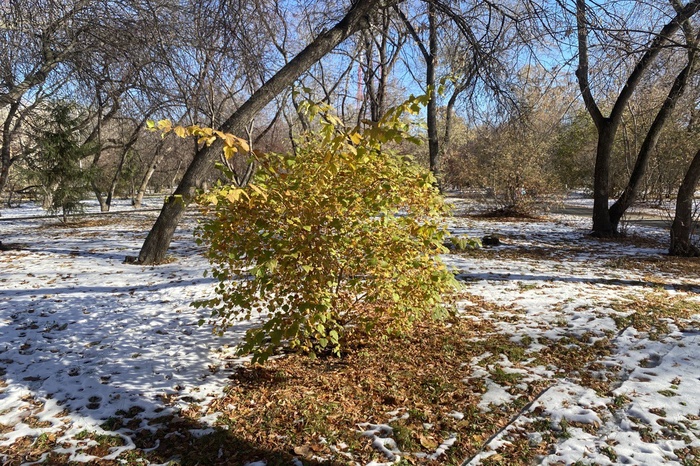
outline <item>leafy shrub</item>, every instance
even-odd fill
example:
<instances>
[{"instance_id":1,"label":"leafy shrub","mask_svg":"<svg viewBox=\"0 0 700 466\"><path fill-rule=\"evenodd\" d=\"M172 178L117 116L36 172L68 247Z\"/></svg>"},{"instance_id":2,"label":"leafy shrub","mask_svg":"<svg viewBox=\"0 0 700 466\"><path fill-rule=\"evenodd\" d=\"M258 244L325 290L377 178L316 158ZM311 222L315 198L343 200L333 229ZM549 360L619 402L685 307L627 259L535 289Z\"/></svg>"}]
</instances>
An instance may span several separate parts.
<instances>
[{"instance_id":1,"label":"leafy shrub","mask_svg":"<svg viewBox=\"0 0 700 466\"><path fill-rule=\"evenodd\" d=\"M439 218L447 211L431 174L418 166L407 156L394 153L388 146L405 141L417 141L401 117L406 111L416 115L425 98L414 98L388 112L381 121L361 129L347 129L325 107L308 104L306 110L319 129L302 137L294 154L255 154L258 171L248 187L220 184L199 198L205 218L196 232L199 243L206 245L213 275L218 281L215 298L194 304L210 308L215 330L222 332L238 321L261 317L262 325L248 331L240 354L253 353L253 362L264 362L281 343L311 353L327 350L339 355L343 340L356 328L391 333L408 331L415 320L446 315L443 295L453 287L454 278L438 258L446 232ZM185 132L201 136L200 129Z\"/></svg>"}]
</instances>

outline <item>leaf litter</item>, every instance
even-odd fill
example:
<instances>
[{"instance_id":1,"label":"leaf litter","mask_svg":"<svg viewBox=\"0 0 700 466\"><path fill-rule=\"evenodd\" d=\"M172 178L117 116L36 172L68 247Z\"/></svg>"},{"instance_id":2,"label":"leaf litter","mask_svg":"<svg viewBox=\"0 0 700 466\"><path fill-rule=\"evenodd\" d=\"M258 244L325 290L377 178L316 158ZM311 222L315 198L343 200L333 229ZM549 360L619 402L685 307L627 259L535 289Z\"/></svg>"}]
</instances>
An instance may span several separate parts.
<instances>
[{"instance_id":1,"label":"leaf litter","mask_svg":"<svg viewBox=\"0 0 700 466\"><path fill-rule=\"evenodd\" d=\"M480 237L494 233L503 241L501 246L443 256L465 286L458 299L456 317L440 323L420 322L412 335L383 339L361 333L340 358L282 354L261 368L233 356L233 349L251 323L241 324L221 338L196 324L207 312L190 309L189 302L209 296L213 282L202 277L207 265L191 238L192 218L173 243L173 262L155 268L122 264L123 257L137 250L154 214L131 213L59 226L54 220L29 218L0 222L2 241L19 247L0 253L0 459L5 464L168 464L434 464L698 464L700 460L700 283L698 262L664 256L665 230L632 226L627 239L602 241L588 237L589 220L562 215L516 221L460 215L448 220L452 234ZM40 214L38 208L2 210L4 217Z\"/></svg>"}]
</instances>

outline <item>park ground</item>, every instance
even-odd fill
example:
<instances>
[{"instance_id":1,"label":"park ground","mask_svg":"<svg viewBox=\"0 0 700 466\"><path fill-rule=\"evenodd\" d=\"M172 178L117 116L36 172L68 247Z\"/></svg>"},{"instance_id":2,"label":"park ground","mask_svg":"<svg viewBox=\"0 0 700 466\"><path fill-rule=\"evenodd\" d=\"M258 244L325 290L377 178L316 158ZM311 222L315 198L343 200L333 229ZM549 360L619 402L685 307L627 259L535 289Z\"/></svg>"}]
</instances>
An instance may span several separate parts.
<instances>
[{"instance_id":1,"label":"park ground","mask_svg":"<svg viewBox=\"0 0 700 466\"><path fill-rule=\"evenodd\" d=\"M145 210L83 217L65 225L52 218L31 218L42 211L32 206L0 210L0 237L8 250L0 253L0 460L3 464L196 465L350 464L591 465L699 465L700 459L700 266L699 261L665 256L668 234L663 228L664 211L637 211L654 221L625 223L626 238L602 240L589 237L590 220L584 216L589 200L569 199L565 210L535 218L488 218L477 216L471 202L458 198L448 226L453 235L499 235L502 245L443 255L461 284L454 317L442 322L419 322L411 335L384 339L360 334L340 357L312 359L298 354L282 354L261 367L233 354L249 323L242 323L220 337L196 323L208 313L188 304L211 295L214 282L203 274L208 265L193 240L194 217L189 217L173 243L171 261L155 268L124 264L123 257L136 253L157 212Z\"/></svg>"}]
</instances>

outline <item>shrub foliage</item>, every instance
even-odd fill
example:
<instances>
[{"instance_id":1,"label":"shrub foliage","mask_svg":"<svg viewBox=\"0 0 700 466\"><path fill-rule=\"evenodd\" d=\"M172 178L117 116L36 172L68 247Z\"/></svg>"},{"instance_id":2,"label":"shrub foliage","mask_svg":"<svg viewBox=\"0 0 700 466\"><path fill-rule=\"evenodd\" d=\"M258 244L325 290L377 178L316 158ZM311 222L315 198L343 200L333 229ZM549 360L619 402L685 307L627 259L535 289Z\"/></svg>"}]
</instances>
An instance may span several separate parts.
<instances>
[{"instance_id":1,"label":"shrub foliage","mask_svg":"<svg viewBox=\"0 0 700 466\"><path fill-rule=\"evenodd\" d=\"M318 129L302 137L294 154L254 154L258 168L252 184L243 187L222 183L199 198L205 217L197 231L198 241L206 246L214 277L218 280L215 298L194 304L211 308L215 330L222 332L235 322L260 316L263 324L248 331L240 353L253 353L254 362L264 362L281 343L313 354L330 351L339 355L343 340L356 328L391 333L408 331L415 320L445 315L443 295L451 289L455 279L438 258L446 232L440 221L446 209L431 174L389 147L406 140L417 142L401 115L418 112L423 98L414 98L388 112L381 121L362 128L346 129L326 107L308 104L306 108Z\"/></svg>"}]
</instances>

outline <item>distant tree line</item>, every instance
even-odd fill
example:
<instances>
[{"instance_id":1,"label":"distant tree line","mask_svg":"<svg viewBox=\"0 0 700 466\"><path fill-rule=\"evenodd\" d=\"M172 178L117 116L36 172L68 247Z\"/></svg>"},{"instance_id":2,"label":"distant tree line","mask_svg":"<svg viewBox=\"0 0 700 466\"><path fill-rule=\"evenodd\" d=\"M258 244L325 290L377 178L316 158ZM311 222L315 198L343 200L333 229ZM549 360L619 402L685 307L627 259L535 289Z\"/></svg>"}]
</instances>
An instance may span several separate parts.
<instances>
[{"instance_id":1,"label":"distant tree line","mask_svg":"<svg viewBox=\"0 0 700 466\"><path fill-rule=\"evenodd\" d=\"M424 116L426 145L414 155L432 169L441 187L478 190L506 209L525 210L566 189L587 189L594 197L593 233L600 236L615 236L626 211L638 200L662 202L675 197L684 208L677 209L670 252L685 255L698 254L691 242L694 191L698 176L700 91L697 60L700 0L633 1L541 0L452 1L442 0L357 0L344 5L316 2L188 0L8 0L0 8L0 125L0 194L6 202L30 192L53 208L61 184L46 174L66 170L58 179L75 179L69 189L76 193L90 192L107 211L116 196L129 197L138 206L147 190L171 194L138 257L142 264L162 261L182 213L197 191L218 179L213 164L221 159L221 147L161 136L144 130L147 120L168 119L182 125L198 124L231 132L250 140L256 151L293 151L298 137L313 125L299 108L307 97L332 106L347 124L376 120L411 93L432 92ZM60 132L72 143L68 164L47 150L47 138ZM241 181L253 167L242 157L228 162Z\"/></svg>"}]
</instances>

